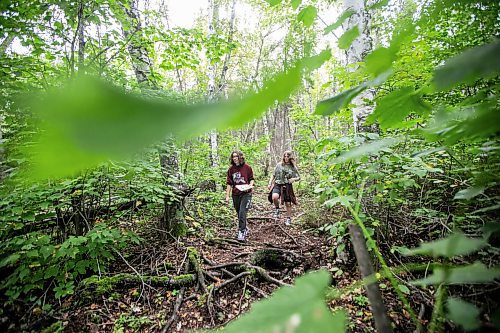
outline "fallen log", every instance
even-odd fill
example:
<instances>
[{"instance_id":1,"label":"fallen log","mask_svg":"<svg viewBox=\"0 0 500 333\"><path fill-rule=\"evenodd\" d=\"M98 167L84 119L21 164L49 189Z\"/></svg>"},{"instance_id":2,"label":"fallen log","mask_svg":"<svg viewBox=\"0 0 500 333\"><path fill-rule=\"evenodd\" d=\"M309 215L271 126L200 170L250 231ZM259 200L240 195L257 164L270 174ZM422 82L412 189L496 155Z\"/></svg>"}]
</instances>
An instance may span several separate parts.
<instances>
[{"instance_id":1,"label":"fallen log","mask_svg":"<svg viewBox=\"0 0 500 333\"><path fill-rule=\"evenodd\" d=\"M92 276L81 281L78 288L81 289L83 298L92 299L97 296L106 295L113 292L117 289L129 286L134 286L145 282L151 286L164 287L173 289L185 286L193 285L197 280L196 274L186 274L174 276L139 276L135 274L122 273L107 277Z\"/></svg>"}]
</instances>

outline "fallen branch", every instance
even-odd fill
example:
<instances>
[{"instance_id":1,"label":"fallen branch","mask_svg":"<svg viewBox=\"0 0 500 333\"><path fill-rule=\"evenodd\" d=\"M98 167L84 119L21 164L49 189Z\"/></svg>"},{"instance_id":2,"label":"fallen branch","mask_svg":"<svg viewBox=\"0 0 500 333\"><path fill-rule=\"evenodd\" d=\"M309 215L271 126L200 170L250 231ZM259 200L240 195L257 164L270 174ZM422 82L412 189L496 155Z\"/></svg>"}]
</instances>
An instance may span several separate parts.
<instances>
[{"instance_id":1,"label":"fallen branch","mask_svg":"<svg viewBox=\"0 0 500 333\"><path fill-rule=\"evenodd\" d=\"M269 297L268 296L265 292L253 285L249 283L248 282L248 287L260 295L265 298ZM216 263L212 261L204 256L202 256L203 260L208 264L212 266L216 266ZM231 272L226 269L222 268L221 271L231 277L233 277L237 275Z\"/></svg>"},{"instance_id":2,"label":"fallen branch","mask_svg":"<svg viewBox=\"0 0 500 333\"><path fill-rule=\"evenodd\" d=\"M187 274L175 276L138 276L134 274L122 273L108 277L104 277L92 276L81 281L79 286L83 289L83 293L84 297L88 297L93 298L93 297L107 294L117 288L133 285L141 284L146 281L150 285L171 288L175 289L184 286L192 285L196 280L196 274Z\"/></svg>"},{"instance_id":3,"label":"fallen branch","mask_svg":"<svg viewBox=\"0 0 500 333\"><path fill-rule=\"evenodd\" d=\"M160 332L161 333L166 333L173 323L177 318L177 314L183 301L185 289L187 287L183 286L180 291L175 302L173 312L170 318L166 324ZM187 274L189 271L189 261L186 261L184 266L185 266L184 272ZM186 256L188 255L189 249L186 252Z\"/></svg>"}]
</instances>

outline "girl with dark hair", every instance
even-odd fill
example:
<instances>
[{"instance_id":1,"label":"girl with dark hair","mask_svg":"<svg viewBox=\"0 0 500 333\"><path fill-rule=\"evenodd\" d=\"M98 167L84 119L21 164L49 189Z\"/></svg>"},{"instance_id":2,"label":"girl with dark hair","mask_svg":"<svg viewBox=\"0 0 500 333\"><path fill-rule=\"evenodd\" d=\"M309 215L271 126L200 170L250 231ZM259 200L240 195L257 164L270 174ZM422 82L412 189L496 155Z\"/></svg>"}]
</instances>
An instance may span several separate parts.
<instances>
[{"instance_id":1,"label":"girl with dark hair","mask_svg":"<svg viewBox=\"0 0 500 333\"><path fill-rule=\"evenodd\" d=\"M252 190L254 183L254 178L252 169L249 165L245 163L244 154L240 151L232 151L230 158L230 166L227 173L226 203L229 203L229 197L232 193L232 200L235 211L236 210L238 217L238 234L237 239L240 241L244 241L248 233L247 222L247 213L251 206Z\"/></svg>"},{"instance_id":2,"label":"girl with dark hair","mask_svg":"<svg viewBox=\"0 0 500 333\"><path fill-rule=\"evenodd\" d=\"M291 222L291 210L292 212L291 203L297 204L296 198L293 191L292 183L293 183L301 179L297 169L294 157L291 151L285 151L283 154L282 161L276 165L274 172L271 177L268 187L271 192L269 198L275 207L274 217L278 220L280 211L279 205L284 203L286 207L286 216L285 224L290 226Z\"/></svg>"}]
</instances>

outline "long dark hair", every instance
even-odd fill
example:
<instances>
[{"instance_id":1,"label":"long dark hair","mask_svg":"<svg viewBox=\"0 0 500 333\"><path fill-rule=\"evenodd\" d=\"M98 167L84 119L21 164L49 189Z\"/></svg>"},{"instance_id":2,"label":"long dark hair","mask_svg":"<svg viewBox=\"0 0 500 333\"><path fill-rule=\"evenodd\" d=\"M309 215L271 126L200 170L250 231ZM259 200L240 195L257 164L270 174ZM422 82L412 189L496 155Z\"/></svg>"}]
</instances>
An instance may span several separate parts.
<instances>
[{"instance_id":1,"label":"long dark hair","mask_svg":"<svg viewBox=\"0 0 500 333\"><path fill-rule=\"evenodd\" d=\"M292 151L288 150L284 152L282 156L282 165L286 164L285 161L285 155L288 155L289 159L289 163L295 168L296 168L296 162Z\"/></svg>"},{"instance_id":2,"label":"long dark hair","mask_svg":"<svg viewBox=\"0 0 500 333\"><path fill-rule=\"evenodd\" d=\"M243 165L245 162L245 158L243 152L242 152L238 150L235 150L231 152L229 159L231 165L235 165L234 161L233 160L233 155L236 154L238 155L239 161L239 165Z\"/></svg>"}]
</instances>

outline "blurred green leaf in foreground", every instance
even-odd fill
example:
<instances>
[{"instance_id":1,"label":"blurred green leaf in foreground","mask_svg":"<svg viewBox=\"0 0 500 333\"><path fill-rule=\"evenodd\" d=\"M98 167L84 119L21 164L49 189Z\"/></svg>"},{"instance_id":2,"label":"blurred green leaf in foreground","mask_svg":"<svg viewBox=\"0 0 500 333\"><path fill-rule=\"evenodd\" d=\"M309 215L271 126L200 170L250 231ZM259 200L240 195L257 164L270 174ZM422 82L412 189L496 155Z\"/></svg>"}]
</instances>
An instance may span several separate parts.
<instances>
[{"instance_id":1,"label":"blurred green leaf in foreground","mask_svg":"<svg viewBox=\"0 0 500 333\"><path fill-rule=\"evenodd\" d=\"M344 332L345 326L345 313L339 310L332 315L330 310L325 303L324 295L330 281L329 273L325 271L318 271L306 275L297 279L294 287L282 287L274 293L272 298L260 301L252 306L252 310L238 320L231 323L222 330L226 333L236 333L298 332L306 333L327 332Z\"/></svg>"},{"instance_id":2,"label":"blurred green leaf in foreground","mask_svg":"<svg viewBox=\"0 0 500 333\"><path fill-rule=\"evenodd\" d=\"M259 116L277 101L283 101L300 85L302 74L320 67L331 56L330 51L326 50L316 56L303 59L289 70L264 83L263 87L258 93L250 93L241 99L216 104L184 105L156 99L148 99L110 85L91 77L81 77L61 88L48 94L32 105L40 120L36 127L39 134L35 138L34 142L26 151L30 164L29 177L33 179L68 176L87 168L93 167L110 159L126 158L141 149L172 135L181 140L198 135L214 128L223 129L239 126Z\"/></svg>"}]
</instances>

